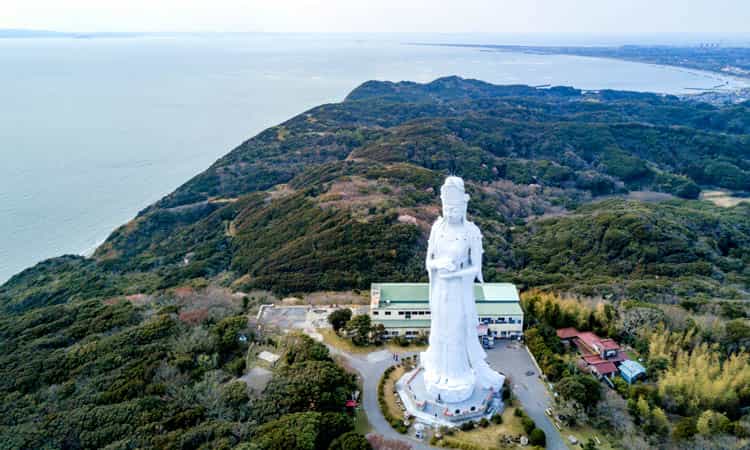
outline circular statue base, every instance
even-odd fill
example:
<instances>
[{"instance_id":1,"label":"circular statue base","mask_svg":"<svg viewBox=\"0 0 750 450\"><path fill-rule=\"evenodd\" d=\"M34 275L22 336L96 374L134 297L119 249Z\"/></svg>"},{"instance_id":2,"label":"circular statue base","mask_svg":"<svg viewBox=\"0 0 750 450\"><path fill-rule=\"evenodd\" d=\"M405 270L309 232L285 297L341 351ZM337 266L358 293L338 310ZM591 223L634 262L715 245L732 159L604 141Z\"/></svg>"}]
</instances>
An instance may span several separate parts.
<instances>
[{"instance_id":1,"label":"circular statue base","mask_svg":"<svg viewBox=\"0 0 750 450\"><path fill-rule=\"evenodd\" d=\"M424 381L424 369L419 367L405 374L396 382L395 387L407 413L417 421L432 426L442 426L455 427L470 420L477 420L483 417L490 418L493 414L502 412L504 407L501 397L501 392L491 389L484 389L479 386L475 387L470 397L463 401L452 403L445 402L435 398L427 391Z\"/></svg>"}]
</instances>

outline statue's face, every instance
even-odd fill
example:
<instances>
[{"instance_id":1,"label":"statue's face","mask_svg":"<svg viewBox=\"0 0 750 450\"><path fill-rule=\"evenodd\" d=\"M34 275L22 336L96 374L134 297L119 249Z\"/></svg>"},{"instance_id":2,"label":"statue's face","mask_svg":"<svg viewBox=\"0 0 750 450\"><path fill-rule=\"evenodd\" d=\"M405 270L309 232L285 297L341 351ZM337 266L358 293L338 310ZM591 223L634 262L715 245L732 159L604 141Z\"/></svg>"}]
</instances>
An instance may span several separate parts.
<instances>
[{"instance_id":1,"label":"statue's face","mask_svg":"<svg viewBox=\"0 0 750 450\"><path fill-rule=\"evenodd\" d=\"M444 216L448 222L448 223L453 224L457 224L462 222L463 218L463 208L457 205L446 205L444 208Z\"/></svg>"}]
</instances>

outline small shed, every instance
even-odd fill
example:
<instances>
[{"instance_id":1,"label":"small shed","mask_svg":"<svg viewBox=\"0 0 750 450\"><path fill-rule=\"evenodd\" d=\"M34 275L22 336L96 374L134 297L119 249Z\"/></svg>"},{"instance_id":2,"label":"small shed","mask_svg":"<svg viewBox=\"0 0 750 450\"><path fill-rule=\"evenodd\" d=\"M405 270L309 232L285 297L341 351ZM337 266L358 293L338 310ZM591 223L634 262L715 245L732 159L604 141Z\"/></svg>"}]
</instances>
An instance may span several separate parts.
<instances>
[{"instance_id":1,"label":"small shed","mask_svg":"<svg viewBox=\"0 0 750 450\"><path fill-rule=\"evenodd\" d=\"M639 363L635 361L630 360L626 360L621 363L619 368L621 376L623 377L628 384L631 384L639 378L645 377L646 369Z\"/></svg>"},{"instance_id":2,"label":"small shed","mask_svg":"<svg viewBox=\"0 0 750 450\"><path fill-rule=\"evenodd\" d=\"M591 364L588 366L593 373L600 377L611 377L617 373L617 367L612 363L607 361L603 361L596 364Z\"/></svg>"},{"instance_id":3,"label":"small shed","mask_svg":"<svg viewBox=\"0 0 750 450\"><path fill-rule=\"evenodd\" d=\"M276 363L280 358L280 356L279 355L263 350L265 351L262 351L257 355L259 359L260 359L269 363L272 365Z\"/></svg>"}]
</instances>

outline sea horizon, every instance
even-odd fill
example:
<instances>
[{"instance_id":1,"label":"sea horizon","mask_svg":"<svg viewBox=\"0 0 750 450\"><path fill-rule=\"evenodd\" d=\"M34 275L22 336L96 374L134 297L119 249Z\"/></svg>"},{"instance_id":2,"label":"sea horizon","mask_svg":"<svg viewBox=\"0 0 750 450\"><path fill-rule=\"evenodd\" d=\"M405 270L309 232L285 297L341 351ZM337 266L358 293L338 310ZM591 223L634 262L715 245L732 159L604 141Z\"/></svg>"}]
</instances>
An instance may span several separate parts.
<instances>
[{"instance_id":1,"label":"sea horizon","mask_svg":"<svg viewBox=\"0 0 750 450\"><path fill-rule=\"evenodd\" d=\"M5 163L0 171L0 282L44 259L62 254L90 254L118 226L128 222L141 210L198 174L245 139L322 103L340 101L356 86L371 79L426 82L443 76L456 75L499 84L566 85L584 89L614 89L686 95L692 87L712 88L718 80L727 81L729 89L748 87L746 81L715 73L665 66L571 56L484 52L469 48L430 47L405 44L401 38L406 33L249 33L224 33L209 40L187 32L165 39L142 37L94 39L3 37L0 41L0 62L6 70L0 77L0 94L6 100L0 109L0 143ZM458 34L415 33L439 42L454 39ZM461 34L465 39L488 34Z\"/></svg>"}]
</instances>

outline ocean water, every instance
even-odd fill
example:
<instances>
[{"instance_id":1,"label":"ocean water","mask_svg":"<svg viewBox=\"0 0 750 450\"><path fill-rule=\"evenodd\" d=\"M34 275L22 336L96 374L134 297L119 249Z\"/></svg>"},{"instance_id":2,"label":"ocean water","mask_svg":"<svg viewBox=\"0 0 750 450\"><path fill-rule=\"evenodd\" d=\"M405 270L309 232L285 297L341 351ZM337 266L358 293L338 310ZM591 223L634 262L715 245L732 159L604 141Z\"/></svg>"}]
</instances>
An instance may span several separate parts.
<instances>
[{"instance_id":1,"label":"ocean water","mask_svg":"<svg viewBox=\"0 0 750 450\"><path fill-rule=\"evenodd\" d=\"M177 35L84 39L0 39L0 284L19 271L45 258L71 253L90 253L113 229L202 170L239 143L266 128L321 103L341 101L354 87L369 79L430 81L440 76L459 75L501 84L566 85L589 89L607 88L685 94L687 88L709 88L727 80L731 86L742 85L740 81L690 70L608 60L563 56L546 56L482 51L468 48L413 46L405 42L438 42L539 44L526 38L505 36L499 41L476 36L322 35L251 34L210 36Z\"/></svg>"}]
</instances>

